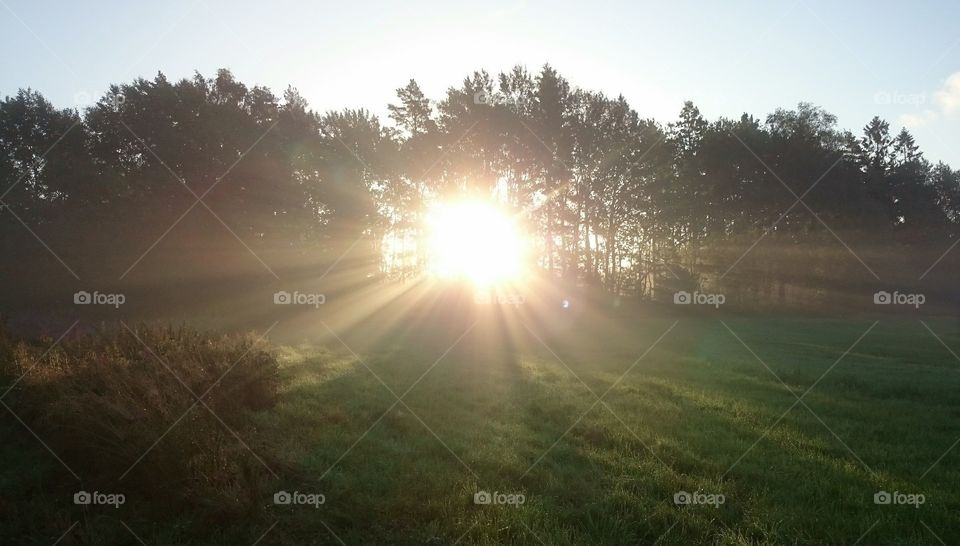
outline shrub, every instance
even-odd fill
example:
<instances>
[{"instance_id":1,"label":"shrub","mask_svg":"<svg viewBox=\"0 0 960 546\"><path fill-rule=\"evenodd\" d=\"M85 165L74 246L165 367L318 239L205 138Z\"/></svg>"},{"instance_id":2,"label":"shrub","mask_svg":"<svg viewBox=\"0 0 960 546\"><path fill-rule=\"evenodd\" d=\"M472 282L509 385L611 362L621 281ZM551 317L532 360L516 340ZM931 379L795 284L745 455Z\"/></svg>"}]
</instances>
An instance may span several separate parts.
<instances>
[{"instance_id":1,"label":"shrub","mask_svg":"<svg viewBox=\"0 0 960 546\"><path fill-rule=\"evenodd\" d=\"M128 492L139 491L151 500L175 500L182 504L210 507L214 512L252 511L262 499L259 485L268 471L245 445L260 455L266 450L257 448L257 436L248 418L249 413L272 406L278 389L279 373L277 359L264 343L251 335L212 335L185 328L137 326L131 329L123 326L65 340L43 356L52 341L31 342L0 333L0 374L19 381L4 401L81 477L85 487Z\"/></svg>"}]
</instances>

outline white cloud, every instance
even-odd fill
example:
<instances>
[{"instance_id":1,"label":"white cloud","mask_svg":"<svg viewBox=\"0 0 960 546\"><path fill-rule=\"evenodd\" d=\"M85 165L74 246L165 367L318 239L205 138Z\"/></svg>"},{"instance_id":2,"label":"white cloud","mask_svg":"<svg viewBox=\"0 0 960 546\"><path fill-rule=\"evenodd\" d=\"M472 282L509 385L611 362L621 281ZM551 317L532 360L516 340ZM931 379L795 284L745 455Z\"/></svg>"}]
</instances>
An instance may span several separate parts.
<instances>
[{"instance_id":1,"label":"white cloud","mask_svg":"<svg viewBox=\"0 0 960 546\"><path fill-rule=\"evenodd\" d=\"M960 72L955 72L947 78L942 88L934 94L935 100L938 105L944 114L951 114L960 112Z\"/></svg>"},{"instance_id":2,"label":"white cloud","mask_svg":"<svg viewBox=\"0 0 960 546\"><path fill-rule=\"evenodd\" d=\"M903 114L899 116L898 120L903 126L911 129L925 125L933 121L938 117L935 111L927 109L918 114Z\"/></svg>"},{"instance_id":3,"label":"white cloud","mask_svg":"<svg viewBox=\"0 0 960 546\"><path fill-rule=\"evenodd\" d=\"M901 114L898 118L899 123L906 128L912 129L927 125L945 116L951 116L960 112L960 72L955 72L947 77L940 89L934 92L933 96L937 109L926 109L916 113L909 113ZM887 104L891 101L889 93L882 96L887 99ZM922 102L917 102L917 107Z\"/></svg>"}]
</instances>

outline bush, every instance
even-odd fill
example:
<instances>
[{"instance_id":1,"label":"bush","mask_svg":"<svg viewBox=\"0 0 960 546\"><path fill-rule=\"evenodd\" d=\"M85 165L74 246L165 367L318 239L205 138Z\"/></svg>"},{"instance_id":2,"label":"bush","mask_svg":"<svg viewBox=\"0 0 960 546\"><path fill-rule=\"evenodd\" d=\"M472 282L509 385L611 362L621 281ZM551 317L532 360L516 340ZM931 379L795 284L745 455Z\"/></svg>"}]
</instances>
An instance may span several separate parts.
<instances>
[{"instance_id":1,"label":"bush","mask_svg":"<svg viewBox=\"0 0 960 546\"><path fill-rule=\"evenodd\" d=\"M144 493L149 500L176 500L180 505L205 506L216 512L252 511L263 498L259 487L268 471L244 444L261 456L265 450L257 448L256 432L250 424L249 413L272 406L277 392L279 378L278 361L266 345L251 335L211 335L184 328L135 326L105 330L63 341L41 358L52 340L35 343L0 334L0 374L20 381L4 401L81 477L85 488Z\"/></svg>"}]
</instances>

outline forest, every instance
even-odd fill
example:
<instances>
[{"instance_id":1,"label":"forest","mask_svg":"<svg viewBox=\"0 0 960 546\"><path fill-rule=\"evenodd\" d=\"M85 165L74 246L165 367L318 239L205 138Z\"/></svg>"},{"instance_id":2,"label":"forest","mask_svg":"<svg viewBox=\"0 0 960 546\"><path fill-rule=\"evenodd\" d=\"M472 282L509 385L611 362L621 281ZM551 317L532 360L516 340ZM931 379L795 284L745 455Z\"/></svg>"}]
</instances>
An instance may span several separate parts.
<instances>
[{"instance_id":1,"label":"forest","mask_svg":"<svg viewBox=\"0 0 960 546\"><path fill-rule=\"evenodd\" d=\"M474 72L437 99L426 96L414 79L398 90L386 121L363 108L320 113L291 86L279 96L267 88L242 84L227 69L174 82L163 76L114 85L92 106L62 108L28 88L0 101L0 177L7 182L0 196L3 251L7 304L33 305L50 298L66 298L80 286L122 286L177 281L189 292L204 283L251 282L324 269L336 262L379 282L416 277L427 269L422 220L434 203L453 198L487 199L512 212L532 237L532 266L543 275L641 301L667 301L679 289L713 289L740 307L846 308L869 304L875 290L923 289L929 302L950 307L955 299L949 285L957 270L955 246L960 218L960 171L926 159L911 134L877 117L856 133L839 128L835 116L808 102L760 116L707 120L692 102L685 102L676 120L645 119L627 100L575 86L548 65L535 74L519 66L505 73Z\"/></svg>"}]
</instances>

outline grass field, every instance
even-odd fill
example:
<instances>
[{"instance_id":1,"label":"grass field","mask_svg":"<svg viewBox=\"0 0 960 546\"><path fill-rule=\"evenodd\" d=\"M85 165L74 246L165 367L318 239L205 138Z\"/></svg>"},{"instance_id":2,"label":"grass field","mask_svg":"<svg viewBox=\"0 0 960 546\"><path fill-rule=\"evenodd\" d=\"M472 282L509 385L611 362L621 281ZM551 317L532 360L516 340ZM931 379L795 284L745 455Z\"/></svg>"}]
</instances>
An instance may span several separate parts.
<instances>
[{"instance_id":1,"label":"grass field","mask_svg":"<svg viewBox=\"0 0 960 546\"><path fill-rule=\"evenodd\" d=\"M674 319L568 325L548 332L513 327L514 347L495 341L509 334L481 321L451 350L459 329L451 326L445 335L428 335L414 328L373 344L349 339L332 354L290 348L285 355L288 385L281 405L262 422L293 467L301 467L305 481L288 487L325 493L328 502L319 509L278 510L276 534L298 539L335 532L345 543L574 544L772 544L937 544L960 538L957 451L940 459L960 434L955 426L960 364L919 321L726 320ZM473 494L479 490L524 494L524 504L474 505ZM923 505L876 505L873 495L880 491L924 494ZM680 491L725 495L720 505L676 505L673 496ZM927 321L946 344L958 347L955 324Z\"/></svg>"},{"instance_id":2,"label":"grass field","mask_svg":"<svg viewBox=\"0 0 960 546\"><path fill-rule=\"evenodd\" d=\"M960 338L955 321L720 318L647 318L525 322L525 318L488 315L440 324L411 322L375 332L358 328L332 336L324 321L316 325L326 342L280 346L283 382L278 405L253 417L261 434L251 446L280 478L263 492L263 510L246 521L232 523L208 537L210 543L309 544L645 544L678 545L951 544L960 541L960 477L957 421L960 363L942 343L960 351ZM123 523L149 544L182 542L175 528L141 512L124 516ZM274 491L324 494L322 506L274 505ZM475 504L474 495L484 490L514 503ZM875 504L875 493L901 493L893 505ZM689 505L674 502L683 491L698 499ZM7 464L7 486L17 468L22 460ZM117 524L118 540L131 539Z\"/></svg>"}]
</instances>

